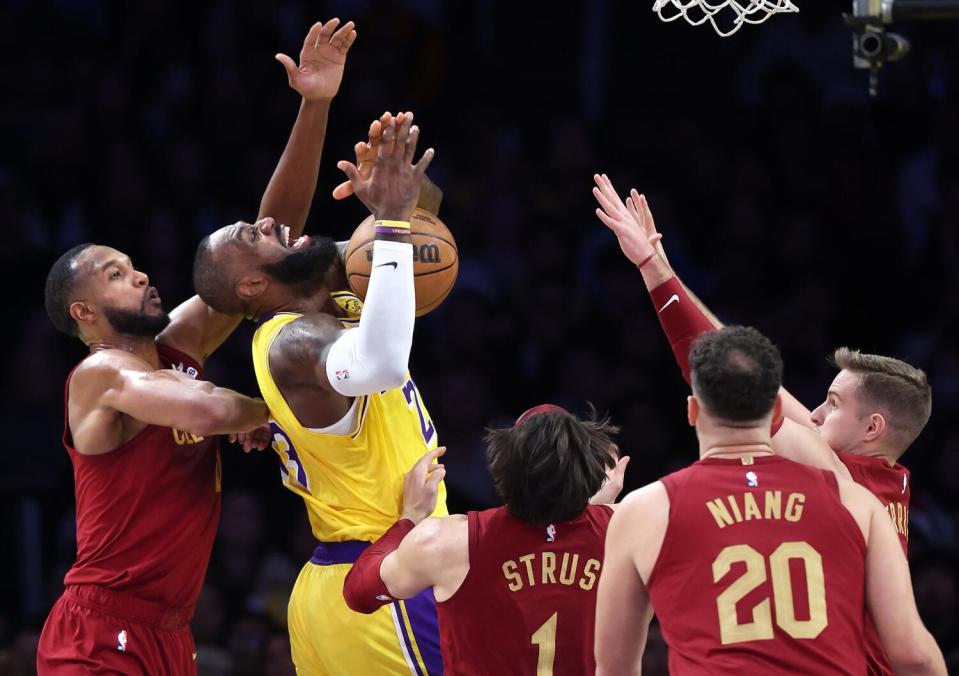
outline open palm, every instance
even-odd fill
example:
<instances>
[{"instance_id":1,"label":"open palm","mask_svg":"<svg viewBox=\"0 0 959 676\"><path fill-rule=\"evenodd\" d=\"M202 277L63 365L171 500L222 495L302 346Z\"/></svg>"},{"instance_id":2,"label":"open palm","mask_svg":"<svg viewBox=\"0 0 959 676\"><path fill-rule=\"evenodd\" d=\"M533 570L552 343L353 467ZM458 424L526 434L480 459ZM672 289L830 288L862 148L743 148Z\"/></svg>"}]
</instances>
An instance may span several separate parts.
<instances>
[{"instance_id":1,"label":"open palm","mask_svg":"<svg viewBox=\"0 0 959 676\"><path fill-rule=\"evenodd\" d=\"M313 25L305 39L300 55L300 63L298 67L291 58L284 54L277 54L275 58L283 65L287 73L290 86L306 100L312 101L334 98L342 80L347 53L355 40L357 35L354 22L349 21L337 30L340 22L339 18L333 18L325 23L319 22Z\"/></svg>"}]
</instances>

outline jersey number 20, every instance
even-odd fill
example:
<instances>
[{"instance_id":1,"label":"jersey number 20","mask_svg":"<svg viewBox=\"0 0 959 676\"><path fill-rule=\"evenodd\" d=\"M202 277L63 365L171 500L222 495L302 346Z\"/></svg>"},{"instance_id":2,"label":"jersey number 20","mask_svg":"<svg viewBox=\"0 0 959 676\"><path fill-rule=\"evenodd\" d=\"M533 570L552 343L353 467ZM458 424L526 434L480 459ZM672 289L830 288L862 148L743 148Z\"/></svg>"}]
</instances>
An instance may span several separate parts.
<instances>
[{"instance_id":1,"label":"jersey number 20","mask_svg":"<svg viewBox=\"0 0 959 676\"><path fill-rule=\"evenodd\" d=\"M821 555L805 541L783 542L769 557L776 625L794 639L812 639L818 636L828 624L826 605L824 575ZM756 640L768 640L773 638L772 615L768 596L751 609L752 621L742 623L738 622L736 606L739 601L767 580L766 563L764 556L747 544L726 546L712 563L713 581L718 583L729 571L733 563L745 563L747 570L716 598L721 640L723 645ZM804 566L808 599L809 619L797 620L794 604L792 580L789 564L790 560L801 560Z\"/></svg>"}]
</instances>

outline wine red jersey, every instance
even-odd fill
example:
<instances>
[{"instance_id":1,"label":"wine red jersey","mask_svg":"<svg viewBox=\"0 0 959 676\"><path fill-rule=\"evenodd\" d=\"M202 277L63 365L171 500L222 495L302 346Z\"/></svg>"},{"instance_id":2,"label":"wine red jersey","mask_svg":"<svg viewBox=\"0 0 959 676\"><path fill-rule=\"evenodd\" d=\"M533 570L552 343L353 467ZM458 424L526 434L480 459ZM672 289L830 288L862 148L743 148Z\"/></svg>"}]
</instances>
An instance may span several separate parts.
<instances>
[{"instance_id":1,"label":"wine red jersey","mask_svg":"<svg viewBox=\"0 0 959 676\"><path fill-rule=\"evenodd\" d=\"M882 458L843 453L837 453L839 458L850 472L852 479L872 492L880 501L887 510L898 535L904 552L908 554L908 527L909 505L911 493L909 470L898 463L891 466Z\"/></svg>"},{"instance_id":2,"label":"wine red jersey","mask_svg":"<svg viewBox=\"0 0 959 676\"><path fill-rule=\"evenodd\" d=\"M200 437L174 429L150 425L114 451L98 455L83 455L74 450L67 417L63 439L74 468L76 504L77 560L65 576L66 585L94 584L173 608L191 609L199 594L211 553L220 513L220 471L217 436ZM202 376L201 366L188 356L170 348L158 345L161 361L166 367L184 371L196 379ZM65 388L68 401L71 372Z\"/></svg>"},{"instance_id":3,"label":"wine red jersey","mask_svg":"<svg viewBox=\"0 0 959 676\"><path fill-rule=\"evenodd\" d=\"M669 521L662 546L647 586L669 649L670 674L862 674L867 669L863 639L866 542L853 518L840 501L835 476L830 472L807 467L776 456L755 458L702 460L662 479L669 497Z\"/></svg>"},{"instance_id":4,"label":"wine red jersey","mask_svg":"<svg viewBox=\"0 0 959 676\"><path fill-rule=\"evenodd\" d=\"M510 516L504 507L468 514L470 569L460 588L447 601L437 602L444 670L447 675L509 674L518 675L595 673L594 626L597 586L603 560L605 535L612 512L608 506L590 506L576 519L538 527Z\"/></svg>"},{"instance_id":5,"label":"wine red jersey","mask_svg":"<svg viewBox=\"0 0 959 676\"><path fill-rule=\"evenodd\" d=\"M844 453L837 453L839 458L850 472L852 479L872 492L880 501L888 512L898 535L904 552L908 555L908 521L911 490L909 470L898 463L891 466L881 458ZM865 637L867 652L868 672L869 676L893 676L894 672L882 647L877 632L871 619L867 618Z\"/></svg>"}]
</instances>

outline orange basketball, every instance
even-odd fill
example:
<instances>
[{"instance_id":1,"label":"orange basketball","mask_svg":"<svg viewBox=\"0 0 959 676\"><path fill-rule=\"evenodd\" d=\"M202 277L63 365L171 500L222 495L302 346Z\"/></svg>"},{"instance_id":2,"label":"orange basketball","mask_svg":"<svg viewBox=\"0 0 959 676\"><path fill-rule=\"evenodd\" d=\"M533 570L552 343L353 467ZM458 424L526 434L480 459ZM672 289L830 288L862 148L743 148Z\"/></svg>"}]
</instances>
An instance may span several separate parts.
<instances>
[{"instance_id":1,"label":"orange basketball","mask_svg":"<svg viewBox=\"0 0 959 676\"><path fill-rule=\"evenodd\" d=\"M423 316L440 305L453 288L458 272L458 253L455 241L445 224L436 216L417 207L411 218L411 237L413 245L416 316ZM349 241L345 255L345 267L350 288L363 300L367 292L372 263L374 234L373 217L369 216L356 228Z\"/></svg>"}]
</instances>

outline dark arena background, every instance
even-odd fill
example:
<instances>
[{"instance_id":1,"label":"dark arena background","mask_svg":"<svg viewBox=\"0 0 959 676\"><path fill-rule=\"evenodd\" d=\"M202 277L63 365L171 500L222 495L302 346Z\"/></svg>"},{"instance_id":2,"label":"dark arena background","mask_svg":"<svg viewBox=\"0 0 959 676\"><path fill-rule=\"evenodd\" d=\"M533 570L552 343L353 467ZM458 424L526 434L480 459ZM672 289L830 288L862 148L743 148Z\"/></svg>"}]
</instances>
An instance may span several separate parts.
<instances>
[{"instance_id":1,"label":"dark arena background","mask_svg":"<svg viewBox=\"0 0 959 676\"><path fill-rule=\"evenodd\" d=\"M4 0L0 13L2 92L0 99L0 209L6 224L1 250L8 288L2 412L7 437L0 467L3 549L0 559L0 674L32 674L39 631L75 555L73 473L62 443L64 377L85 352L79 341L57 334L43 312L43 277L60 252L81 241L103 242L128 253L159 289L168 310L191 294L191 264L197 240L223 224L252 219L300 103L274 53L297 54L310 24L335 16L355 20L358 35L332 108L318 185L307 231L346 239L367 213L355 198L335 203L329 192L342 178L336 167L382 111L414 110L425 146L437 148L430 176L446 193L440 215L457 239L462 264L455 290L439 309L417 322L411 368L445 445L450 512L497 505L483 456L484 427L507 424L530 405L549 400L583 413L590 402L623 428L618 445L631 456L625 488L634 489L696 459L696 437L685 421L686 384L680 378L639 275L593 212L592 174L606 171L622 193L633 185L647 195L673 266L725 322L756 325L781 347L786 385L810 409L820 404L834 373L826 358L839 344L900 357L926 370L933 386L933 419L902 461L911 469L910 562L920 613L944 652L951 671L959 674L959 252L959 20L905 21L888 27L912 43L908 55L878 72L877 93L870 96L868 70L853 68L853 28L842 21L851 3L796 0L800 9L720 39L709 27L659 21L650 0L561 2L476 1L210 3ZM287 594L313 546L302 502L281 485L277 457L269 450L248 455L223 442L223 519L193 625L202 674L292 674L285 627ZM209 380L255 395L247 322L208 363ZM645 674L666 674L666 648L654 630L647 653Z\"/></svg>"}]
</instances>

